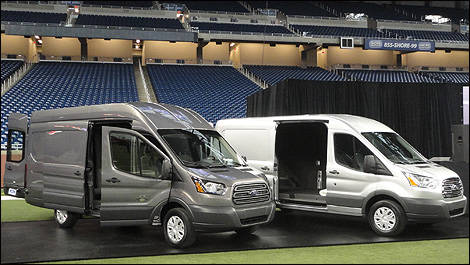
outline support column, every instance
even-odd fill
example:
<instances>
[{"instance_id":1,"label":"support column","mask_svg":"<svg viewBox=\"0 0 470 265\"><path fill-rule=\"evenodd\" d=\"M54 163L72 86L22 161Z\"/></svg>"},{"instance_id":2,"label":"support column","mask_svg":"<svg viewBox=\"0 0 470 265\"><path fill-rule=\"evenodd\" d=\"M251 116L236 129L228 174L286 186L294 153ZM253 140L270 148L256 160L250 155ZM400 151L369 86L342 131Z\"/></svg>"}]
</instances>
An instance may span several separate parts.
<instances>
[{"instance_id":1,"label":"support column","mask_svg":"<svg viewBox=\"0 0 470 265\"><path fill-rule=\"evenodd\" d=\"M197 62L198 64L202 64L203 62L203 47L207 45L210 42L200 40L198 43L197 52Z\"/></svg>"}]
</instances>

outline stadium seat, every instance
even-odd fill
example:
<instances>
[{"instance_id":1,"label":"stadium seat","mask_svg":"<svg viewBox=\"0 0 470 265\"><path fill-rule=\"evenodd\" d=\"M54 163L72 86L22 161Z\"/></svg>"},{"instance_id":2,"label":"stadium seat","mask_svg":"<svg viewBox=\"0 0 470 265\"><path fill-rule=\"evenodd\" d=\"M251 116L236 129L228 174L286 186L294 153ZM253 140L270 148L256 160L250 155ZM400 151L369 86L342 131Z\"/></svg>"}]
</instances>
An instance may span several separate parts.
<instances>
[{"instance_id":1,"label":"stadium seat","mask_svg":"<svg viewBox=\"0 0 470 265\"><path fill-rule=\"evenodd\" d=\"M364 81L369 82L385 82L389 83L392 82L415 83L439 83L438 81L432 78L425 76L420 75L410 72L406 71L386 70L349 70L339 69L338 72L352 80Z\"/></svg>"},{"instance_id":2,"label":"stadium seat","mask_svg":"<svg viewBox=\"0 0 470 265\"><path fill-rule=\"evenodd\" d=\"M139 17L117 16L91 15L79 15L75 23L79 25L90 25L113 26L130 27L153 28L159 28L180 29L184 29L181 23L177 19L159 18Z\"/></svg>"},{"instance_id":3,"label":"stadium seat","mask_svg":"<svg viewBox=\"0 0 470 265\"><path fill-rule=\"evenodd\" d=\"M23 65L23 61L21 60L1 60L1 80L2 82L5 80L12 74L16 71Z\"/></svg>"},{"instance_id":4,"label":"stadium seat","mask_svg":"<svg viewBox=\"0 0 470 265\"><path fill-rule=\"evenodd\" d=\"M236 32L254 32L258 33L279 34L294 34L283 26L277 25L260 25L252 24L230 23L221 23L199 22L191 22L191 27L197 27L200 32L209 31L213 31Z\"/></svg>"},{"instance_id":5,"label":"stadium seat","mask_svg":"<svg viewBox=\"0 0 470 265\"><path fill-rule=\"evenodd\" d=\"M246 97L260 90L260 87L247 78L237 70L230 66L209 66L187 65L157 65L147 64L147 67L151 82L159 102L177 105L194 110L200 114L207 120L215 124L219 119L230 118L245 117L246 113Z\"/></svg>"},{"instance_id":6,"label":"stadium seat","mask_svg":"<svg viewBox=\"0 0 470 265\"><path fill-rule=\"evenodd\" d=\"M456 32L431 31L409 30L387 29L383 30L387 32L390 32L389 36L393 36L397 37L406 38L417 39L449 41L468 41L468 35L466 35Z\"/></svg>"},{"instance_id":7,"label":"stadium seat","mask_svg":"<svg viewBox=\"0 0 470 265\"><path fill-rule=\"evenodd\" d=\"M67 13L55 13L35 12L17 11L13 11L1 10L1 21L21 22L42 23L59 24L66 21L67 17Z\"/></svg>"},{"instance_id":8,"label":"stadium seat","mask_svg":"<svg viewBox=\"0 0 470 265\"><path fill-rule=\"evenodd\" d=\"M327 81L346 81L346 79L332 72L330 72L319 67L309 67L304 69L296 66L280 66L258 65L244 65L243 67L270 85L274 85L279 82L286 79L299 79L304 80Z\"/></svg>"},{"instance_id":9,"label":"stadium seat","mask_svg":"<svg viewBox=\"0 0 470 265\"><path fill-rule=\"evenodd\" d=\"M133 102L139 100L135 81L133 68L132 64L94 63L82 63L40 62L33 67L21 80L1 97L1 143L2 149L6 149L7 122L9 114L15 112L26 114L30 116L33 111L39 110L90 105L123 102Z\"/></svg>"},{"instance_id":10,"label":"stadium seat","mask_svg":"<svg viewBox=\"0 0 470 265\"><path fill-rule=\"evenodd\" d=\"M248 13L249 11L237 1L182 1L184 2L179 2L185 4L187 8L191 11L195 10L204 11L210 11L227 12Z\"/></svg>"},{"instance_id":11,"label":"stadium seat","mask_svg":"<svg viewBox=\"0 0 470 265\"><path fill-rule=\"evenodd\" d=\"M458 83L469 84L469 73L467 72L430 72L426 71L424 72L420 72L421 75L427 76L435 79L442 82L449 83Z\"/></svg>"},{"instance_id":12,"label":"stadium seat","mask_svg":"<svg viewBox=\"0 0 470 265\"><path fill-rule=\"evenodd\" d=\"M318 35L325 36L334 36L355 37L386 37L386 34L373 29L363 28L343 27L323 26L303 25L299 25L291 24L292 28L296 30L300 31L301 35L305 33L308 36Z\"/></svg>"}]
</instances>

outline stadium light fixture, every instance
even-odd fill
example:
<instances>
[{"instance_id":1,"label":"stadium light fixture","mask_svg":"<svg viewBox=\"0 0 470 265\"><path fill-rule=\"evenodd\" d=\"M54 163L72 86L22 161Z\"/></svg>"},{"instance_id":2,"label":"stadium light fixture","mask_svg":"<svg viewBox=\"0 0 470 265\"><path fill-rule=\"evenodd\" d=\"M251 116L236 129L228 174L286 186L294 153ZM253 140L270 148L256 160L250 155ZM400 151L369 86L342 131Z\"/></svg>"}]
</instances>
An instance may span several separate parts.
<instances>
[{"instance_id":1,"label":"stadium light fixture","mask_svg":"<svg viewBox=\"0 0 470 265\"><path fill-rule=\"evenodd\" d=\"M43 41L40 39L39 38L38 43L42 44Z\"/></svg>"},{"instance_id":2,"label":"stadium light fixture","mask_svg":"<svg viewBox=\"0 0 470 265\"><path fill-rule=\"evenodd\" d=\"M41 38L37 35L35 35L36 40L37 39L39 39Z\"/></svg>"},{"instance_id":3,"label":"stadium light fixture","mask_svg":"<svg viewBox=\"0 0 470 265\"><path fill-rule=\"evenodd\" d=\"M230 47L232 47L236 44L233 42L231 44L230 42Z\"/></svg>"},{"instance_id":4,"label":"stadium light fixture","mask_svg":"<svg viewBox=\"0 0 470 265\"><path fill-rule=\"evenodd\" d=\"M140 43L140 39L137 39L136 42L138 45Z\"/></svg>"}]
</instances>

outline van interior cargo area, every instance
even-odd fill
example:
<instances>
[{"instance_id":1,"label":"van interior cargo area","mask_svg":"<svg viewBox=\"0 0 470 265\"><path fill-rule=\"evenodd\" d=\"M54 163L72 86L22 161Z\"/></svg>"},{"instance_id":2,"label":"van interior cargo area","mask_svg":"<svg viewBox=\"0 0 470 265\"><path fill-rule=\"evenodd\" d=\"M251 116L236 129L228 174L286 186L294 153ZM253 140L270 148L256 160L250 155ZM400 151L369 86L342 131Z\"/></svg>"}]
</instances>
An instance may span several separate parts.
<instances>
[{"instance_id":1,"label":"van interior cargo area","mask_svg":"<svg viewBox=\"0 0 470 265\"><path fill-rule=\"evenodd\" d=\"M283 202L292 202L308 204L326 203L323 197L319 195L319 191L326 188L326 166L327 144L327 127L321 122L288 122L278 124L276 135L276 144L275 148L278 165L279 191L279 199Z\"/></svg>"}]
</instances>

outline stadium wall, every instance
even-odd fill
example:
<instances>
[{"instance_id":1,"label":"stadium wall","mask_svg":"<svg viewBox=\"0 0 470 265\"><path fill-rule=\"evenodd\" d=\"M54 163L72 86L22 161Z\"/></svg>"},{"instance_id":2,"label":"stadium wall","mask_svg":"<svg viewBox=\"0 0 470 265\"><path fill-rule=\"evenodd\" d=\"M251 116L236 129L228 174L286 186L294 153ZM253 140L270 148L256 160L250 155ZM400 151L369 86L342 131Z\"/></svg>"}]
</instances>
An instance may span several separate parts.
<instances>
[{"instance_id":1,"label":"stadium wall","mask_svg":"<svg viewBox=\"0 0 470 265\"><path fill-rule=\"evenodd\" d=\"M42 40L43 40L42 49L42 54L46 56L65 56L78 57L80 60L81 52L81 44L77 38L61 38L47 37L43 37Z\"/></svg>"},{"instance_id":2,"label":"stadium wall","mask_svg":"<svg viewBox=\"0 0 470 265\"><path fill-rule=\"evenodd\" d=\"M36 46L31 38L26 38L23 36L11 35L1 34L1 54L4 55L10 54L21 55L25 57L27 61L32 61L36 62L38 60L37 55L37 51Z\"/></svg>"},{"instance_id":3,"label":"stadium wall","mask_svg":"<svg viewBox=\"0 0 470 265\"><path fill-rule=\"evenodd\" d=\"M142 54L142 60L144 64L146 58L156 58L166 60L172 60L183 59L190 62L197 63L197 44L190 42L183 42L171 43L167 41L145 41L144 44Z\"/></svg>"},{"instance_id":4,"label":"stadium wall","mask_svg":"<svg viewBox=\"0 0 470 265\"><path fill-rule=\"evenodd\" d=\"M301 66L301 58L300 54L301 52L300 48L295 45L283 44L277 44L274 46L270 46L270 44L246 43L239 43L232 51L230 57L234 63L234 65L244 64L253 65L276 65L297 66ZM239 64L235 64L236 61Z\"/></svg>"},{"instance_id":5,"label":"stadium wall","mask_svg":"<svg viewBox=\"0 0 470 265\"><path fill-rule=\"evenodd\" d=\"M227 42L222 42L222 43L218 45L214 42L210 42L205 46L203 48L203 60L209 60L214 61L212 60L228 61L230 60L229 43Z\"/></svg>"},{"instance_id":6,"label":"stadium wall","mask_svg":"<svg viewBox=\"0 0 470 265\"><path fill-rule=\"evenodd\" d=\"M98 39L88 39L87 42L88 53L88 57L98 57L105 61L109 61L109 59L105 59L105 57L110 58L118 57L123 58L131 58L133 53L132 46L132 40L128 40L114 39L110 40Z\"/></svg>"},{"instance_id":7,"label":"stadium wall","mask_svg":"<svg viewBox=\"0 0 470 265\"><path fill-rule=\"evenodd\" d=\"M396 57L394 51L384 50L364 50L358 47L351 49L342 49L336 46L331 46L327 48L326 57L321 59L322 61L321 63L323 68L333 65L338 64L358 64L381 65L396 65Z\"/></svg>"},{"instance_id":8,"label":"stadium wall","mask_svg":"<svg viewBox=\"0 0 470 265\"><path fill-rule=\"evenodd\" d=\"M403 65L407 65L408 67L423 66L446 67L469 67L469 51L451 51L447 53L443 50L436 50L435 53L425 52L417 52L405 54L402 55L402 59Z\"/></svg>"}]
</instances>

